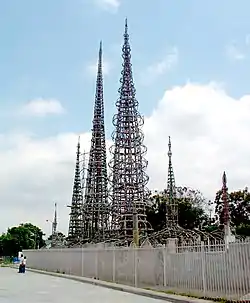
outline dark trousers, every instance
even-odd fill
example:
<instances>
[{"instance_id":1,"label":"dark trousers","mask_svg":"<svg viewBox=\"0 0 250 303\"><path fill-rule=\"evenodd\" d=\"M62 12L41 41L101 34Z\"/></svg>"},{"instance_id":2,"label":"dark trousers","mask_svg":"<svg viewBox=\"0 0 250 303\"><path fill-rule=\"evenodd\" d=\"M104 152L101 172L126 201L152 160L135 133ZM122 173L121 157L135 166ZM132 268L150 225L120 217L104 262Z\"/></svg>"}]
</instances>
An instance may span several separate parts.
<instances>
[{"instance_id":1,"label":"dark trousers","mask_svg":"<svg viewBox=\"0 0 250 303\"><path fill-rule=\"evenodd\" d=\"M25 273L25 265L21 264L19 266L19 273Z\"/></svg>"}]
</instances>

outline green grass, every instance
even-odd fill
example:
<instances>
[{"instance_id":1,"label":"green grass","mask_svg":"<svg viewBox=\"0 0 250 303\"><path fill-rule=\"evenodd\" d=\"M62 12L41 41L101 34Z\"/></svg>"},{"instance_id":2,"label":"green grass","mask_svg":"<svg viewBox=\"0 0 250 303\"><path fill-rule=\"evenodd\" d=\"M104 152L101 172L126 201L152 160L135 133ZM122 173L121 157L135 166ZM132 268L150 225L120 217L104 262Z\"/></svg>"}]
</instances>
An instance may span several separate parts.
<instances>
[{"instance_id":1,"label":"green grass","mask_svg":"<svg viewBox=\"0 0 250 303\"><path fill-rule=\"evenodd\" d=\"M225 298L216 298L203 296L191 293L191 292L186 293L182 292L175 291L171 290L158 290L150 288L144 288L147 290L155 291L167 294L176 295L178 295L188 297L200 299L214 301L214 302L225 303L234 302L233 300L229 300Z\"/></svg>"}]
</instances>

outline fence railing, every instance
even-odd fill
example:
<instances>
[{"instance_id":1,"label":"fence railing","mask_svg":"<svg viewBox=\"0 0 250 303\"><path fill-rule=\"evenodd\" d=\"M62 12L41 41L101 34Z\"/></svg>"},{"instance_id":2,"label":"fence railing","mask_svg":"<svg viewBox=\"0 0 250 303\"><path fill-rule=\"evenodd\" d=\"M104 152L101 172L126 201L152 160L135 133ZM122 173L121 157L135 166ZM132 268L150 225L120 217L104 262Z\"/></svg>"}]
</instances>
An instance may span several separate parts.
<instances>
[{"instance_id":1,"label":"fence railing","mask_svg":"<svg viewBox=\"0 0 250 303\"><path fill-rule=\"evenodd\" d=\"M63 273L109 281L141 287L191 294L207 297L219 297L229 299L240 299L250 294L250 242L242 242L240 243L232 243L227 246L220 243L212 245L203 245L178 247L169 249L168 247L150 248L152 247L142 248L75 248L71 249L67 248L58 249L32 250L24 251L27 258L27 266L31 268Z\"/></svg>"}]
</instances>

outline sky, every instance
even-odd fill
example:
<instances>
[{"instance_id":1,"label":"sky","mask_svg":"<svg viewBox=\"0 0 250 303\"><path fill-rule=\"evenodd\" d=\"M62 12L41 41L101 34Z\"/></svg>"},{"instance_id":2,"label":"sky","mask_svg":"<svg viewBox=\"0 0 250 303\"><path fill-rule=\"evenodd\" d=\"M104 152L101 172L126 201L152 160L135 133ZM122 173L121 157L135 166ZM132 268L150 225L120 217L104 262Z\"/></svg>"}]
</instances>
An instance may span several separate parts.
<instances>
[{"instance_id":1,"label":"sky","mask_svg":"<svg viewBox=\"0 0 250 303\"><path fill-rule=\"evenodd\" d=\"M71 200L77 138L80 133L82 149L88 151L89 147L95 89L96 65L100 39L103 43L105 114L107 145L111 146L112 118L116 112L115 103L117 98L122 60L121 51L125 17L128 21L132 54L133 71L140 111L145 120L144 131L148 162L149 188L159 190L166 187L168 159L167 154L168 135L172 140L173 164L177 185L198 189L209 199L213 199L221 184L222 172L226 170L229 190L242 189L249 185L250 175L250 146L247 139L250 131L250 90L249 83L250 61L250 20L248 14L250 7L250 1L216 0L205 1L195 0L180 1L170 0L145 1L141 0L46 0L42 1L24 0L8 0L0 3L0 84L0 232L4 232L9 227L24 222L30 222L42 228L47 235L51 232L51 225L49 221L53 220L54 202L58 204L58 229L67 234L69 207Z\"/></svg>"}]
</instances>

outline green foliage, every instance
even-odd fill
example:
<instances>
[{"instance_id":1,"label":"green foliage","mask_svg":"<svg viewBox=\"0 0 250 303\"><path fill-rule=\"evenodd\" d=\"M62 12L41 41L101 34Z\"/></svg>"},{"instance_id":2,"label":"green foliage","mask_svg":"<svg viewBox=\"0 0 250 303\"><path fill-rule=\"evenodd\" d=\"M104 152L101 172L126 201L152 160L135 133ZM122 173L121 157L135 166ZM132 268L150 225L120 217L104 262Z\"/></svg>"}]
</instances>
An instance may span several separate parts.
<instances>
[{"instance_id":1,"label":"green foliage","mask_svg":"<svg viewBox=\"0 0 250 303\"><path fill-rule=\"evenodd\" d=\"M61 239L65 239L67 237L61 232L57 232L56 235L56 237ZM52 235L50 235L47 240L52 240Z\"/></svg>"},{"instance_id":2,"label":"green foliage","mask_svg":"<svg viewBox=\"0 0 250 303\"><path fill-rule=\"evenodd\" d=\"M205 211L206 201L202 194L199 191L185 187L177 187L177 196L176 200L178 204L178 215L179 225L184 228L187 229L202 228L202 226L206 226L208 223L208 217ZM147 209L147 219L151 224L154 230L158 231L164 228L166 223L166 205L167 201L166 192L164 191L160 193L155 193L150 195L150 200L152 204Z\"/></svg>"},{"instance_id":3,"label":"green foliage","mask_svg":"<svg viewBox=\"0 0 250 303\"><path fill-rule=\"evenodd\" d=\"M250 236L250 194L247 189L243 190L236 191L228 194L228 195L230 218L231 225L235 228L236 234L243 236ZM224 211L222 197L222 192L221 190L217 192L216 197L214 202L215 204L215 212L217 216L218 220L221 225L224 223L223 219Z\"/></svg>"},{"instance_id":4,"label":"green foliage","mask_svg":"<svg viewBox=\"0 0 250 303\"><path fill-rule=\"evenodd\" d=\"M24 249L34 249L44 247L45 243L43 239L43 233L39 227L35 226L30 223L25 223L15 227L8 228L7 233L0 235L0 255L7 256L16 256L18 252Z\"/></svg>"}]
</instances>

